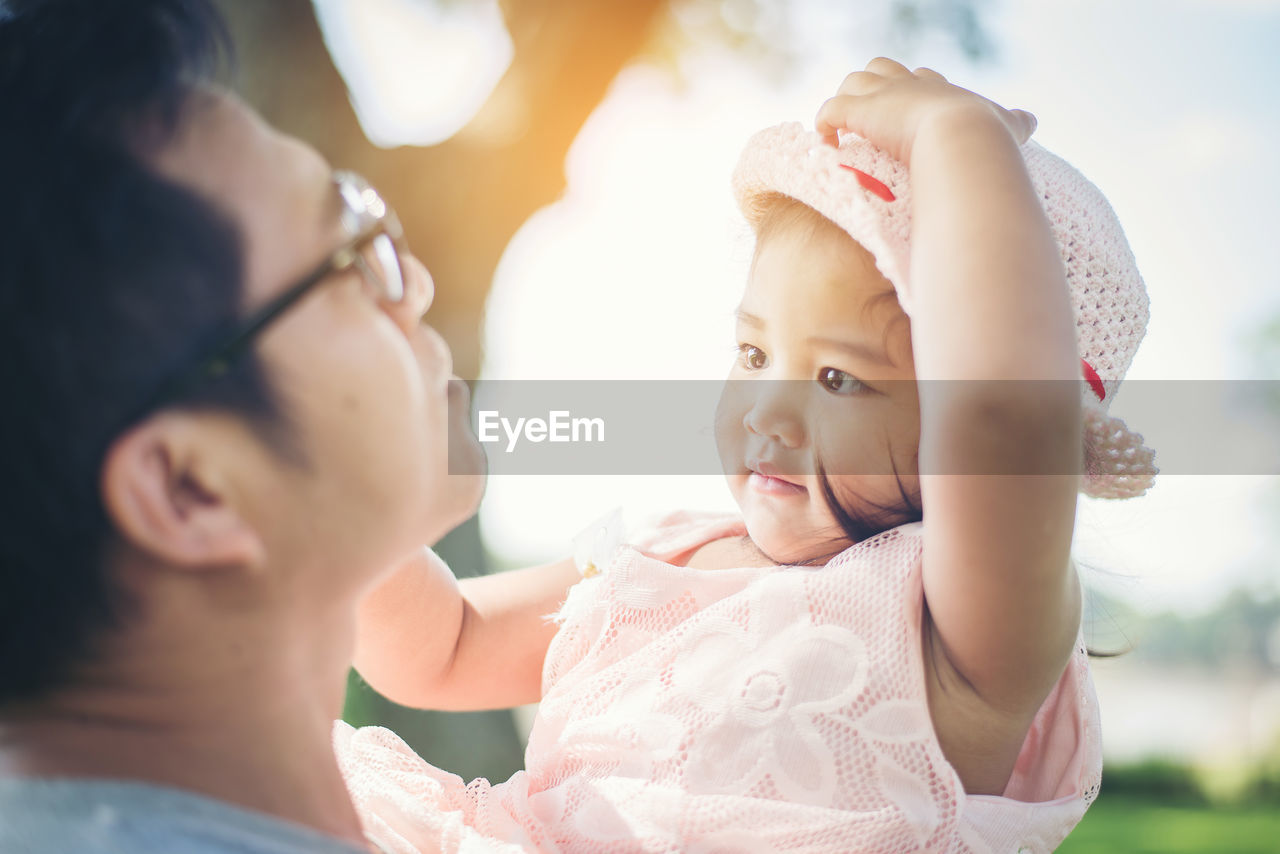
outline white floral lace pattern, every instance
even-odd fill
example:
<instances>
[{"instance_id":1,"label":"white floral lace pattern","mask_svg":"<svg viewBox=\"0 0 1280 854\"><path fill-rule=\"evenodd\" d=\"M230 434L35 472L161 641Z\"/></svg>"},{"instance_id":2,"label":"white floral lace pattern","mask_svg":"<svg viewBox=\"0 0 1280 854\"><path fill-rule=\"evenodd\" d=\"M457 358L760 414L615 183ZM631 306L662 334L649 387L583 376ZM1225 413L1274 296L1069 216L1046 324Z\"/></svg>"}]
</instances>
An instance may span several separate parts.
<instances>
[{"instance_id":1,"label":"white floral lace pattern","mask_svg":"<svg viewBox=\"0 0 1280 854\"><path fill-rule=\"evenodd\" d=\"M672 673L673 688L701 710L705 719L690 747L686 774L703 791L722 793L752 790L768 779L787 801L830 806L835 792L835 755L817 727L819 716L846 708L864 689L868 662L865 643L852 632L835 625L815 625L805 603L798 600L777 575L753 584L745 598L747 621L706 620L686 636L681 666Z\"/></svg>"},{"instance_id":2,"label":"white floral lace pattern","mask_svg":"<svg viewBox=\"0 0 1280 854\"><path fill-rule=\"evenodd\" d=\"M1034 721L1005 797L967 795L941 751L929 716L920 643L923 604L920 524L904 526L863 541L824 566L694 570L666 561L701 543L739 530L722 518L686 517L670 520L643 547L618 547L607 567L576 585L557 618L560 625L544 667L544 696L528 744L525 770L504 783L464 782L425 763L384 730L346 733L335 744L357 806L381 841L396 852L530 850L558 854L672 854L676 852L778 854L1041 851L1050 851L1080 819L1096 791L1100 763L1096 702L1082 649Z\"/></svg>"}]
</instances>

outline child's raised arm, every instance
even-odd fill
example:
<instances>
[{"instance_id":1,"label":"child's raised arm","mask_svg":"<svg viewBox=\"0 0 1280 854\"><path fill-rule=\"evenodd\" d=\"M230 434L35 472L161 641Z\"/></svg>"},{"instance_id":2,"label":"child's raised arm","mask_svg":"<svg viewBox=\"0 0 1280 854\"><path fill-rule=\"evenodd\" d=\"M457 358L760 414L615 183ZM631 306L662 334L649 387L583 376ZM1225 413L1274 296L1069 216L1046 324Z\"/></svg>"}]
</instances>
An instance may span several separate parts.
<instances>
[{"instance_id":1,"label":"child's raised arm","mask_svg":"<svg viewBox=\"0 0 1280 854\"><path fill-rule=\"evenodd\" d=\"M546 618L558 610L570 586L581 578L572 560L459 581L445 563L431 551L425 551L405 562L365 597L358 613L355 667L371 686L393 701L408 706L446 710L469 710L510 707L539 700L544 655L557 627Z\"/></svg>"},{"instance_id":2,"label":"child's raised arm","mask_svg":"<svg viewBox=\"0 0 1280 854\"><path fill-rule=\"evenodd\" d=\"M1078 486L1082 454L1079 368L1073 316L1059 250L1018 148L1035 126L1030 114L1005 110L925 69L914 73L890 60L878 59L850 77L818 114L818 131L830 139L838 130L852 130L908 165L912 190L911 285L913 291L912 338L921 409L920 471L924 520L924 585L935 645L963 682L991 706L1028 719L1058 678L1073 648L1079 625L1079 590L1069 558Z\"/></svg>"}]
</instances>

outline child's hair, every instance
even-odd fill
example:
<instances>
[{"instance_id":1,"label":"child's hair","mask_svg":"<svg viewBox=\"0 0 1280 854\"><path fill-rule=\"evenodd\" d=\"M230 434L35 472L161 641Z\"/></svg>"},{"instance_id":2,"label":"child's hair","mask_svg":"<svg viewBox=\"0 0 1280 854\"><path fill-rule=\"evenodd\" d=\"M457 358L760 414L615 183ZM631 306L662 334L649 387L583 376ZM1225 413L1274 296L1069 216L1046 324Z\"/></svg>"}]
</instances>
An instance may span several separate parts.
<instances>
[{"instance_id":1,"label":"child's hair","mask_svg":"<svg viewBox=\"0 0 1280 854\"><path fill-rule=\"evenodd\" d=\"M815 466L824 499L848 543L856 543L896 526L922 520L923 514L920 496L912 494L903 483L895 463L894 472L900 499L897 503L878 503L861 496L837 496L832 480L820 459L814 458ZM874 258L836 224L811 207L783 194L768 194L760 201L762 213L756 228L756 256L768 237L783 229L799 229L807 239L816 239L825 232L856 247L865 254L868 265L874 270ZM905 323L908 342L910 337L910 318L901 310L894 287L886 281L882 289L869 295L863 311L869 313L883 306L893 312L884 330L884 345L889 348L894 330Z\"/></svg>"}]
</instances>

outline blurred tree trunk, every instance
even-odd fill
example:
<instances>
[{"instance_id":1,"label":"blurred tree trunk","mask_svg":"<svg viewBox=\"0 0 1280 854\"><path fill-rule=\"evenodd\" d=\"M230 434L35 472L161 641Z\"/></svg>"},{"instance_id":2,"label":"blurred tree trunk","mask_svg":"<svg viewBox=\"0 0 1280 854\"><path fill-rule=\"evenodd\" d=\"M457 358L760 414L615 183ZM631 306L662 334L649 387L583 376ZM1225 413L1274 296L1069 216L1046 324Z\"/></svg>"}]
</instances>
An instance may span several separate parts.
<instances>
[{"instance_id":1,"label":"blurred tree trunk","mask_svg":"<svg viewBox=\"0 0 1280 854\"><path fill-rule=\"evenodd\" d=\"M569 146L622 67L642 48L665 0L503 0L502 7L515 51L510 68L481 110L461 132L439 146L378 149L367 140L324 43L310 0L217 0L231 28L239 63L238 89L275 127L310 142L335 166L359 171L380 189L402 218L410 245L434 276L437 297L428 318L452 346L457 374L474 379L480 370L482 311L498 261L514 234L533 212L557 199L565 187L564 162ZM345 717L357 725L380 723L394 729L429 761L466 778L504 779L522 764L522 749L508 712L455 714L411 712L384 701L353 674ZM437 550L463 575L483 570L483 551L474 519L443 542ZM448 85L448 81L423 80L421 86Z\"/></svg>"}]
</instances>

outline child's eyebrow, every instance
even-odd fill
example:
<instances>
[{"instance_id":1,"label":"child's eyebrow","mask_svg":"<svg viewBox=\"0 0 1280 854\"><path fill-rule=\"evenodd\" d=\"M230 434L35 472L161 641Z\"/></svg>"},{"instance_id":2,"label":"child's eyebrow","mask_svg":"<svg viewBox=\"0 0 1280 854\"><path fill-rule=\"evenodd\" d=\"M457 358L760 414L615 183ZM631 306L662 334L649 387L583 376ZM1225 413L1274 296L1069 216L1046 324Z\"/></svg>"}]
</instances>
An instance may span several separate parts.
<instances>
[{"instance_id":1,"label":"child's eyebrow","mask_svg":"<svg viewBox=\"0 0 1280 854\"><path fill-rule=\"evenodd\" d=\"M845 351L866 361L885 367L897 367L895 363L883 352L877 349L858 342L814 336L807 338L807 343Z\"/></svg>"},{"instance_id":2,"label":"child's eyebrow","mask_svg":"<svg viewBox=\"0 0 1280 854\"><path fill-rule=\"evenodd\" d=\"M807 343L845 351L865 361L884 367L897 367L896 363L880 350L856 341L829 338L817 336L811 336L806 339ZM738 308L735 312L735 316L739 322L761 329L766 328L763 319L742 309Z\"/></svg>"}]
</instances>

